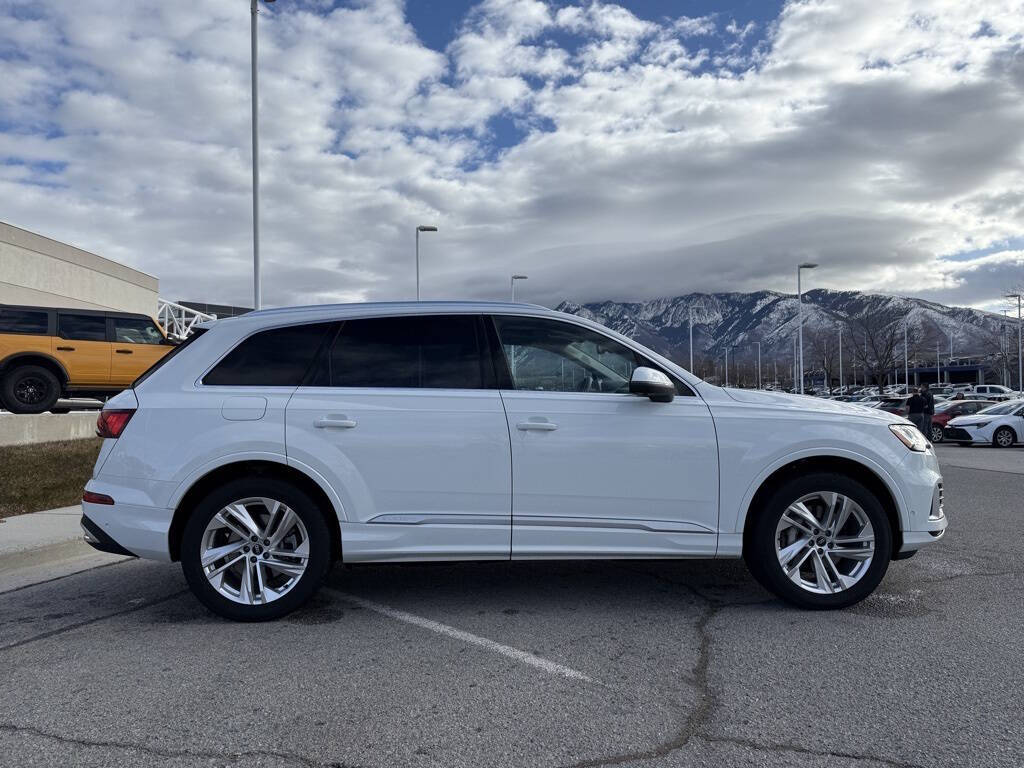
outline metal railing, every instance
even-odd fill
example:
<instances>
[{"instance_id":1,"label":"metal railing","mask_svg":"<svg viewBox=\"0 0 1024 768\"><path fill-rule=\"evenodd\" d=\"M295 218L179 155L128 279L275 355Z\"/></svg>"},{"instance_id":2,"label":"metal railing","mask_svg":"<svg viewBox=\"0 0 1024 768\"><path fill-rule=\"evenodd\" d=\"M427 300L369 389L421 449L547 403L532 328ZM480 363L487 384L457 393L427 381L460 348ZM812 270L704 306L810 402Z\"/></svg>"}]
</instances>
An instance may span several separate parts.
<instances>
[{"instance_id":1,"label":"metal railing","mask_svg":"<svg viewBox=\"0 0 1024 768\"><path fill-rule=\"evenodd\" d=\"M196 324L217 319L216 315L204 313L179 304L158 298L157 322L163 327L169 338L177 340L185 340L191 333Z\"/></svg>"}]
</instances>

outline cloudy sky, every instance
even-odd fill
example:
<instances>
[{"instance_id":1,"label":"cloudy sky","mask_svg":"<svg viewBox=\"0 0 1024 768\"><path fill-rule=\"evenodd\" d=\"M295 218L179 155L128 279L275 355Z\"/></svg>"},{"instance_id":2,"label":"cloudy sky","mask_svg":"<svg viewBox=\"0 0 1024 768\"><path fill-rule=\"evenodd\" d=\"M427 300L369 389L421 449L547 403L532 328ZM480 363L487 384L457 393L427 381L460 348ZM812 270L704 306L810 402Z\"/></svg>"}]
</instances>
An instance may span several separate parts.
<instances>
[{"instance_id":1,"label":"cloudy sky","mask_svg":"<svg viewBox=\"0 0 1024 768\"><path fill-rule=\"evenodd\" d=\"M530 301L640 299L703 290L794 289L794 264L810 258L823 266L807 277L810 286L894 292L999 309L998 295L1024 279L1024 3L999 0L832 0L771 3L761 0L623 0L618 3L527 0L278 0L260 16L262 225L266 305L408 298L414 294L413 241L417 223L440 227L420 241L424 298L505 298L512 271L530 275L519 294ZM165 298L251 303L251 186L248 0L132 0L0 0L0 219L77 245L157 275Z\"/></svg>"}]
</instances>

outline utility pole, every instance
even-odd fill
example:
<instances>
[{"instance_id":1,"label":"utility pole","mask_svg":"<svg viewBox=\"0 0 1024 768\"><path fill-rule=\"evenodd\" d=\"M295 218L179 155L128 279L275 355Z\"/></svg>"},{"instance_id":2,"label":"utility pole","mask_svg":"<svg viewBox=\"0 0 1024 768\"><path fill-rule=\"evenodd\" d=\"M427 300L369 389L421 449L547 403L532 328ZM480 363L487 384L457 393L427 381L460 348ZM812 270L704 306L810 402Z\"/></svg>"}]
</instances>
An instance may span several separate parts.
<instances>
[{"instance_id":1,"label":"utility pole","mask_svg":"<svg viewBox=\"0 0 1024 768\"><path fill-rule=\"evenodd\" d=\"M1015 294L1008 294L1007 298L1016 298L1018 305L1018 377L1017 381L1018 387L1018 391L1024 390L1024 361L1021 356L1022 350L1022 296L1019 292Z\"/></svg>"},{"instance_id":2,"label":"utility pole","mask_svg":"<svg viewBox=\"0 0 1024 768\"><path fill-rule=\"evenodd\" d=\"M843 371L842 342L842 327L840 324L839 331L839 373L839 378L840 392L845 394L844 386Z\"/></svg>"},{"instance_id":3,"label":"utility pole","mask_svg":"<svg viewBox=\"0 0 1024 768\"><path fill-rule=\"evenodd\" d=\"M729 382L728 375L729 371L728 370L728 345L725 348L724 369L725 367L725 386L728 387Z\"/></svg>"},{"instance_id":4,"label":"utility pole","mask_svg":"<svg viewBox=\"0 0 1024 768\"><path fill-rule=\"evenodd\" d=\"M801 277L801 270L806 269L812 269L818 266L816 263L805 262L797 266L798 290L798 324L799 346L799 359L800 379L799 390L800 394L804 394L804 373L803 354L802 331L802 300Z\"/></svg>"},{"instance_id":5,"label":"utility pole","mask_svg":"<svg viewBox=\"0 0 1024 768\"><path fill-rule=\"evenodd\" d=\"M910 395L909 378L908 337L908 331L907 324L905 321L904 328L904 347L905 369L905 378L906 394Z\"/></svg>"}]
</instances>

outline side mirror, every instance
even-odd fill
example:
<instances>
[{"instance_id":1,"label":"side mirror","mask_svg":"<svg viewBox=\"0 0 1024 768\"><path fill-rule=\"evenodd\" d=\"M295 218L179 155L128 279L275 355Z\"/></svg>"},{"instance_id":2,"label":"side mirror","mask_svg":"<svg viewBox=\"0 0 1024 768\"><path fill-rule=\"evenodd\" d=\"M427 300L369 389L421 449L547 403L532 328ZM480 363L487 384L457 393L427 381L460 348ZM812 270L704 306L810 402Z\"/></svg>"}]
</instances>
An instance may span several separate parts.
<instances>
[{"instance_id":1,"label":"side mirror","mask_svg":"<svg viewBox=\"0 0 1024 768\"><path fill-rule=\"evenodd\" d=\"M642 366L635 369L632 374L629 385L629 392L636 395L649 397L653 402L672 402L676 393L675 386L668 376L660 371L647 367Z\"/></svg>"}]
</instances>

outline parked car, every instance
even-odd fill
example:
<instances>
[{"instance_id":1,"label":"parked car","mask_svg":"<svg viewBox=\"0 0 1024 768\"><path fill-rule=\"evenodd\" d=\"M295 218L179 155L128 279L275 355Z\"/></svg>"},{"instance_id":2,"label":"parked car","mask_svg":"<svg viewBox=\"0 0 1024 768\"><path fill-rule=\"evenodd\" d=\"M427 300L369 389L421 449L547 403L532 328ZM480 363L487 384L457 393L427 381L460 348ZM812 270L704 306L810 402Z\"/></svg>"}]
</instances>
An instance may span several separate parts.
<instances>
[{"instance_id":1,"label":"parked car","mask_svg":"<svg viewBox=\"0 0 1024 768\"><path fill-rule=\"evenodd\" d=\"M908 416L909 410L909 396L883 396L877 403L876 407L880 410L904 417Z\"/></svg>"},{"instance_id":2,"label":"parked car","mask_svg":"<svg viewBox=\"0 0 1024 768\"><path fill-rule=\"evenodd\" d=\"M60 397L107 397L131 385L132 381L174 347L152 317L140 314L26 306L0 305L0 404L13 413L40 413L51 409Z\"/></svg>"},{"instance_id":3,"label":"parked car","mask_svg":"<svg viewBox=\"0 0 1024 768\"><path fill-rule=\"evenodd\" d=\"M969 390L971 394L982 396L989 400L996 401L1002 401L1015 399L1016 393L1007 387L1000 385L979 384Z\"/></svg>"},{"instance_id":4,"label":"parked car","mask_svg":"<svg viewBox=\"0 0 1024 768\"><path fill-rule=\"evenodd\" d=\"M950 420L944 430L944 439L966 446L980 443L1006 448L1024 440L1024 400L1019 399L998 403L979 411L973 415L956 417Z\"/></svg>"},{"instance_id":5,"label":"parked car","mask_svg":"<svg viewBox=\"0 0 1024 768\"><path fill-rule=\"evenodd\" d=\"M281 616L311 598L333 562L614 558L744 557L756 579L777 595L804 608L837 608L855 603L874 591L892 559L901 559L943 536L942 477L930 443L908 422L891 414L818 399L709 385L644 346L583 318L520 304L435 302L347 305L267 310L214 322L107 404L97 422L105 441L83 497L85 539L99 549L180 562L191 590L213 611L236 620L263 620Z\"/></svg>"},{"instance_id":6,"label":"parked car","mask_svg":"<svg viewBox=\"0 0 1024 768\"><path fill-rule=\"evenodd\" d=\"M950 420L957 417L972 415L983 409L995 404L991 401L965 399L963 400L950 400L936 405L935 412L932 417L931 439L933 443L944 442L944 429Z\"/></svg>"}]
</instances>

